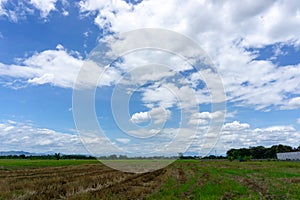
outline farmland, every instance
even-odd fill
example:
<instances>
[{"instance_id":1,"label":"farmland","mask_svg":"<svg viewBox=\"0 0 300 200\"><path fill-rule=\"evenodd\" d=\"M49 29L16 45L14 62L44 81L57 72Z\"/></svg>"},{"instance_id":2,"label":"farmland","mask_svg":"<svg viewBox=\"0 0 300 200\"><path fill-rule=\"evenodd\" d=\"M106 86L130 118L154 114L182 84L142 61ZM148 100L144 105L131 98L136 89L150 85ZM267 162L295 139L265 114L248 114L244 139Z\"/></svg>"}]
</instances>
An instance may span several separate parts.
<instances>
[{"instance_id":1,"label":"farmland","mask_svg":"<svg viewBox=\"0 0 300 200\"><path fill-rule=\"evenodd\" d=\"M109 168L95 160L0 160L0 199L300 199L300 193L299 187L300 181L300 162L259 161L241 162L193 160L179 160L164 168L153 172L141 174L125 173Z\"/></svg>"}]
</instances>

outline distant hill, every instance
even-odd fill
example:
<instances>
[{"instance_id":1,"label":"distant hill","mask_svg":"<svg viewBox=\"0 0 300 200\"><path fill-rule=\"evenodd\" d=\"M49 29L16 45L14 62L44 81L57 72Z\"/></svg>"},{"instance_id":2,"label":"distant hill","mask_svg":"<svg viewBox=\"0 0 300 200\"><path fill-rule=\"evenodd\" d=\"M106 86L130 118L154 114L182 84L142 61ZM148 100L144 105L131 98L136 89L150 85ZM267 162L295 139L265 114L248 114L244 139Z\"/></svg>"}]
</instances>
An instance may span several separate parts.
<instances>
[{"instance_id":1,"label":"distant hill","mask_svg":"<svg viewBox=\"0 0 300 200\"><path fill-rule=\"evenodd\" d=\"M0 156L1 156L17 155L18 156L23 154L27 156L33 155L31 156L39 155L41 154L32 153L23 151L0 151Z\"/></svg>"}]
</instances>

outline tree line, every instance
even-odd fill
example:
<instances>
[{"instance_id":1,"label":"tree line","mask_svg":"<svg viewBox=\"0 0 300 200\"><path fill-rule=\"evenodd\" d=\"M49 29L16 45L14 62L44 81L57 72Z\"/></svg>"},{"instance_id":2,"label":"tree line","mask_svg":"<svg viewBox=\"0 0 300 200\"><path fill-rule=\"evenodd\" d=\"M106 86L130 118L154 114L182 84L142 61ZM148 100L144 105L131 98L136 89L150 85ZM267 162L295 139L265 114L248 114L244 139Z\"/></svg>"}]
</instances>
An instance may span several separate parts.
<instances>
[{"instance_id":1,"label":"tree line","mask_svg":"<svg viewBox=\"0 0 300 200\"><path fill-rule=\"evenodd\" d=\"M92 156L80 155L62 155L59 153L54 153L56 154L40 155L27 155L23 154L19 155L10 155L0 156L0 159L23 159L40 160L38 159L45 160L58 160L71 159L82 160L91 159L96 159L96 158Z\"/></svg>"},{"instance_id":2,"label":"tree line","mask_svg":"<svg viewBox=\"0 0 300 200\"><path fill-rule=\"evenodd\" d=\"M93 160L97 159L102 160L123 160L136 159L140 160L145 159L143 160L154 159L177 159L177 157L175 156L168 157L162 156L143 157L141 156L132 157L128 157L125 155L118 155L114 154L106 156L102 156L94 157L96 156L79 155L73 154L75 155L66 155L58 153L54 153L56 154L40 155L27 155L23 154L17 155L0 155L0 159L23 159L40 160L38 159L45 160L63 160L68 159L85 160L89 159Z\"/></svg>"},{"instance_id":3,"label":"tree line","mask_svg":"<svg viewBox=\"0 0 300 200\"><path fill-rule=\"evenodd\" d=\"M246 148L234 149L230 149L226 154L228 159L231 160L237 159L241 161L241 160L258 159L277 159L277 153L291 152L300 151L300 145L298 148L294 148L290 146L280 144L278 145L273 145L272 147L268 148L267 148L263 146L259 146Z\"/></svg>"},{"instance_id":4,"label":"tree line","mask_svg":"<svg viewBox=\"0 0 300 200\"><path fill-rule=\"evenodd\" d=\"M119 159L123 160L128 159L178 159L176 158L183 159L226 159L233 160L237 159L241 161L244 161L252 159L277 159L277 153L290 152L300 151L300 145L297 149L290 146L280 144L278 145L274 145L269 148L262 146L251 147L247 148L233 149L228 150L226 154L226 158L225 156L210 155L205 157L195 156L184 156L182 153L178 156L164 157L165 156L142 157L128 157L125 155L117 155L113 154L113 155L96 157L92 156L82 155L63 155L59 153L44 155L27 155L23 154L19 155L4 155L0 156L0 159L51 159L55 160L68 159L97 159L106 160L104 159L112 160Z\"/></svg>"}]
</instances>

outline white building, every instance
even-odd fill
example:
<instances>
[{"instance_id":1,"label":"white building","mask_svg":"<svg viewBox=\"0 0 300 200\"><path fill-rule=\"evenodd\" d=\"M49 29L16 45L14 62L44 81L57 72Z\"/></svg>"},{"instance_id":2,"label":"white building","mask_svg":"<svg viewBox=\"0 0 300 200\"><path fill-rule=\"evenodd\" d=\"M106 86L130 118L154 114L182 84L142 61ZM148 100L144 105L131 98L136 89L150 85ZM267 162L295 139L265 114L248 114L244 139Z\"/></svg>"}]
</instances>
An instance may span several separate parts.
<instances>
[{"instance_id":1,"label":"white building","mask_svg":"<svg viewBox=\"0 0 300 200\"><path fill-rule=\"evenodd\" d=\"M277 158L280 160L300 160L300 151L298 152L291 152L281 153L277 153Z\"/></svg>"}]
</instances>

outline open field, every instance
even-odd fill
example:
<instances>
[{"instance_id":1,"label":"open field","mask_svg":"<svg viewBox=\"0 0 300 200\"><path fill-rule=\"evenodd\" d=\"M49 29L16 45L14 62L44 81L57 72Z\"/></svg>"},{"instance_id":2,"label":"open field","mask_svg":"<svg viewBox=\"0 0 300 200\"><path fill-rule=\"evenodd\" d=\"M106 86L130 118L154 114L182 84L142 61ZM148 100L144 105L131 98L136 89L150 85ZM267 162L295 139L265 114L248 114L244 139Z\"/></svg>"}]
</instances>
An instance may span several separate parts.
<instances>
[{"instance_id":1,"label":"open field","mask_svg":"<svg viewBox=\"0 0 300 200\"><path fill-rule=\"evenodd\" d=\"M141 174L124 173L109 168L94 160L0 160L0 199L300 199L300 162L259 161L245 162L182 160L177 161L165 168L154 172Z\"/></svg>"},{"instance_id":2,"label":"open field","mask_svg":"<svg viewBox=\"0 0 300 200\"><path fill-rule=\"evenodd\" d=\"M38 160L20 159L0 159L0 169L5 169L7 170L25 168L31 167L29 168L44 167L50 167L67 166L72 165L91 164L99 164L99 161L97 160Z\"/></svg>"}]
</instances>

